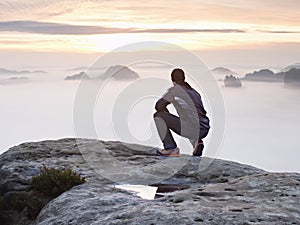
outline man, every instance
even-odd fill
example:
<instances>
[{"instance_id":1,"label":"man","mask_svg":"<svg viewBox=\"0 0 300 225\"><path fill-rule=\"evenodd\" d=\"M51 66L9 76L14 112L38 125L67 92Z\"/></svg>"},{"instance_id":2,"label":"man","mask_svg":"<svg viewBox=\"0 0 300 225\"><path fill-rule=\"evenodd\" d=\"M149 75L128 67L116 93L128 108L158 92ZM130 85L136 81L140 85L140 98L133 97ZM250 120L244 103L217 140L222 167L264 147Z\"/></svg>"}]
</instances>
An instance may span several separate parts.
<instances>
[{"instance_id":1,"label":"man","mask_svg":"<svg viewBox=\"0 0 300 225\"><path fill-rule=\"evenodd\" d=\"M209 122L210 122L203 105L200 94L185 81L185 75L183 69L174 69L171 74L171 78L174 86L168 89L166 93L156 102L155 108L157 111L154 115L155 122L160 138L163 143L164 149L158 151L157 154L165 156L175 156L179 155L179 149L172 135L171 130L178 134L189 139L194 148L193 155L196 156L202 156L204 145L202 139L206 137L210 128ZM167 106L172 103L180 117L176 116L169 113Z\"/></svg>"}]
</instances>

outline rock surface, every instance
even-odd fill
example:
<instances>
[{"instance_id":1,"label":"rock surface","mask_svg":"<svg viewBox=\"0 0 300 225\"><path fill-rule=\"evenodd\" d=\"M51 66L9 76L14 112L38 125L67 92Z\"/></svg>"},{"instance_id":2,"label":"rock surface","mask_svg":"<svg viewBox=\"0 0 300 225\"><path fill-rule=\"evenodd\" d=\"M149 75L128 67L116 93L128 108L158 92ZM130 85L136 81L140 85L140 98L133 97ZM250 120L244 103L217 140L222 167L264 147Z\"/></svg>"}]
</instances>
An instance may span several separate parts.
<instances>
[{"instance_id":1,"label":"rock surface","mask_svg":"<svg viewBox=\"0 0 300 225\"><path fill-rule=\"evenodd\" d=\"M66 167L71 168L86 177L87 183L75 187L55 198L44 207L35 221L24 218L26 209L7 206L2 208L0 224L32 224L45 225L70 224L74 225L109 224L232 224L300 224L300 174L294 173L271 173L249 166L233 162L203 157L192 157L185 155L178 157L172 157L171 162L177 165L185 162L181 169L174 175L169 177L171 173L166 166L159 170L154 170L150 177L143 168L166 162L167 166L172 165L163 157L154 156L155 148L127 144L119 142L108 142L86 139L63 139L55 141L46 141L31 143L25 143L12 148L0 156L0 183L1 197L10 200L14 199L30 190L31 178L39 173L43 164L49 167ZM143 177L150 180L149 184L158 187L157 199L147 200L139 198L133 193L115 188L115 182L100 175L103 171L92 169L82 156L82 151L85 157L98 163L101 168L107 164L107 174L123 182L132 183L140 183ZM112 160L117 160L125 165L123 173L116 169L118 164ZM126 165L136 166L134 171L126 170ZM204 170L198 169L201 163L209 166ZM155 183L160 176L166 178ZM107 154L114 157L109 158Z\"/></svg>"}]
</instances>

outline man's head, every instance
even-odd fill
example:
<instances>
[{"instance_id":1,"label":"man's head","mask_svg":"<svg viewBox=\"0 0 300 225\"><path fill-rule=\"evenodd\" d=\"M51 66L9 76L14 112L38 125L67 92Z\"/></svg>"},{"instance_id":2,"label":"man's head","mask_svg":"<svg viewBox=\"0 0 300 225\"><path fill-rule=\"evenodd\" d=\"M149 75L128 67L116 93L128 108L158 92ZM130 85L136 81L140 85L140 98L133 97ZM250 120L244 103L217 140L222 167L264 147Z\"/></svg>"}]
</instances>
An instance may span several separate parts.
<instances>
[{"instance_id":1,"label":"man's head","mask_svg":"<svg viewBox=\"0 0 300 225\"><path fill-rule=\"evenodd\" d=\"M174 83L179 84L183 84L185 80L185 75L183 70L178 68L177 68L173 70L171 74L171 78L173 82Z\"/></svg>"}]
</instances>

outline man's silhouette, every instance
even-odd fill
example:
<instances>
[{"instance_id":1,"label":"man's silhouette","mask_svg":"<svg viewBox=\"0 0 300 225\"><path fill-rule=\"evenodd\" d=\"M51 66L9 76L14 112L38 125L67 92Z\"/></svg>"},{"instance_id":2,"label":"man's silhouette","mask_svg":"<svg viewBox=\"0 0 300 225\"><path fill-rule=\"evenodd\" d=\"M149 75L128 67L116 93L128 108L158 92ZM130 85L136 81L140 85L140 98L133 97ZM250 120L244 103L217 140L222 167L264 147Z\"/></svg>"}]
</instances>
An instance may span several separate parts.
<instances>
[{"instance_id":1,"label":"man's silhouette","mask_svg":"<svg viewBox=\"0 0 300 225\"><path fill-rule=\"evenodd\" d=\"M155 108L157 111L154 115L155 123L160 137L163 143L164 149L158 151L158 155L171 156L179 155L179 149L172 135L171 130L180 135L189 139L194 148L193 155L196 156L201 156L203 151L204 145L202 139L206 137L210 128L209 122L210 122L203 105L200 94L185 81L185 75L183 69L174 69L171 74L171 78L173 82L174 86L168 89L166 93L156 102ZM166 105L173 104L179 116L179 117L169 113Z\"/></svg>"}]
</instances>

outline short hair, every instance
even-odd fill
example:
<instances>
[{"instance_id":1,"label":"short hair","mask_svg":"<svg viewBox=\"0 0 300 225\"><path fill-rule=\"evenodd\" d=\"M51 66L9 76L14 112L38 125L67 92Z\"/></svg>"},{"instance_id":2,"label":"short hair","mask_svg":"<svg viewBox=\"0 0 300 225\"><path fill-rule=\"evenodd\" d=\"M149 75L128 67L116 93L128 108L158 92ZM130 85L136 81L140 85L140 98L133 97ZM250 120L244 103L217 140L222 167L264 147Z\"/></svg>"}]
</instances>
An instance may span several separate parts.
<instances>
[{"instance_id":1,"label":"short hair","mask_svg":"<svg viewBox=\"0 0 300 225\"><path fill-rule=\"evenodd\" d=\"M173 70L171 74L171 78L173 82L179 83L183 83L185 80L185 75L183 70L179 68L177 68Z\"/></svg>"}]
</instances>

